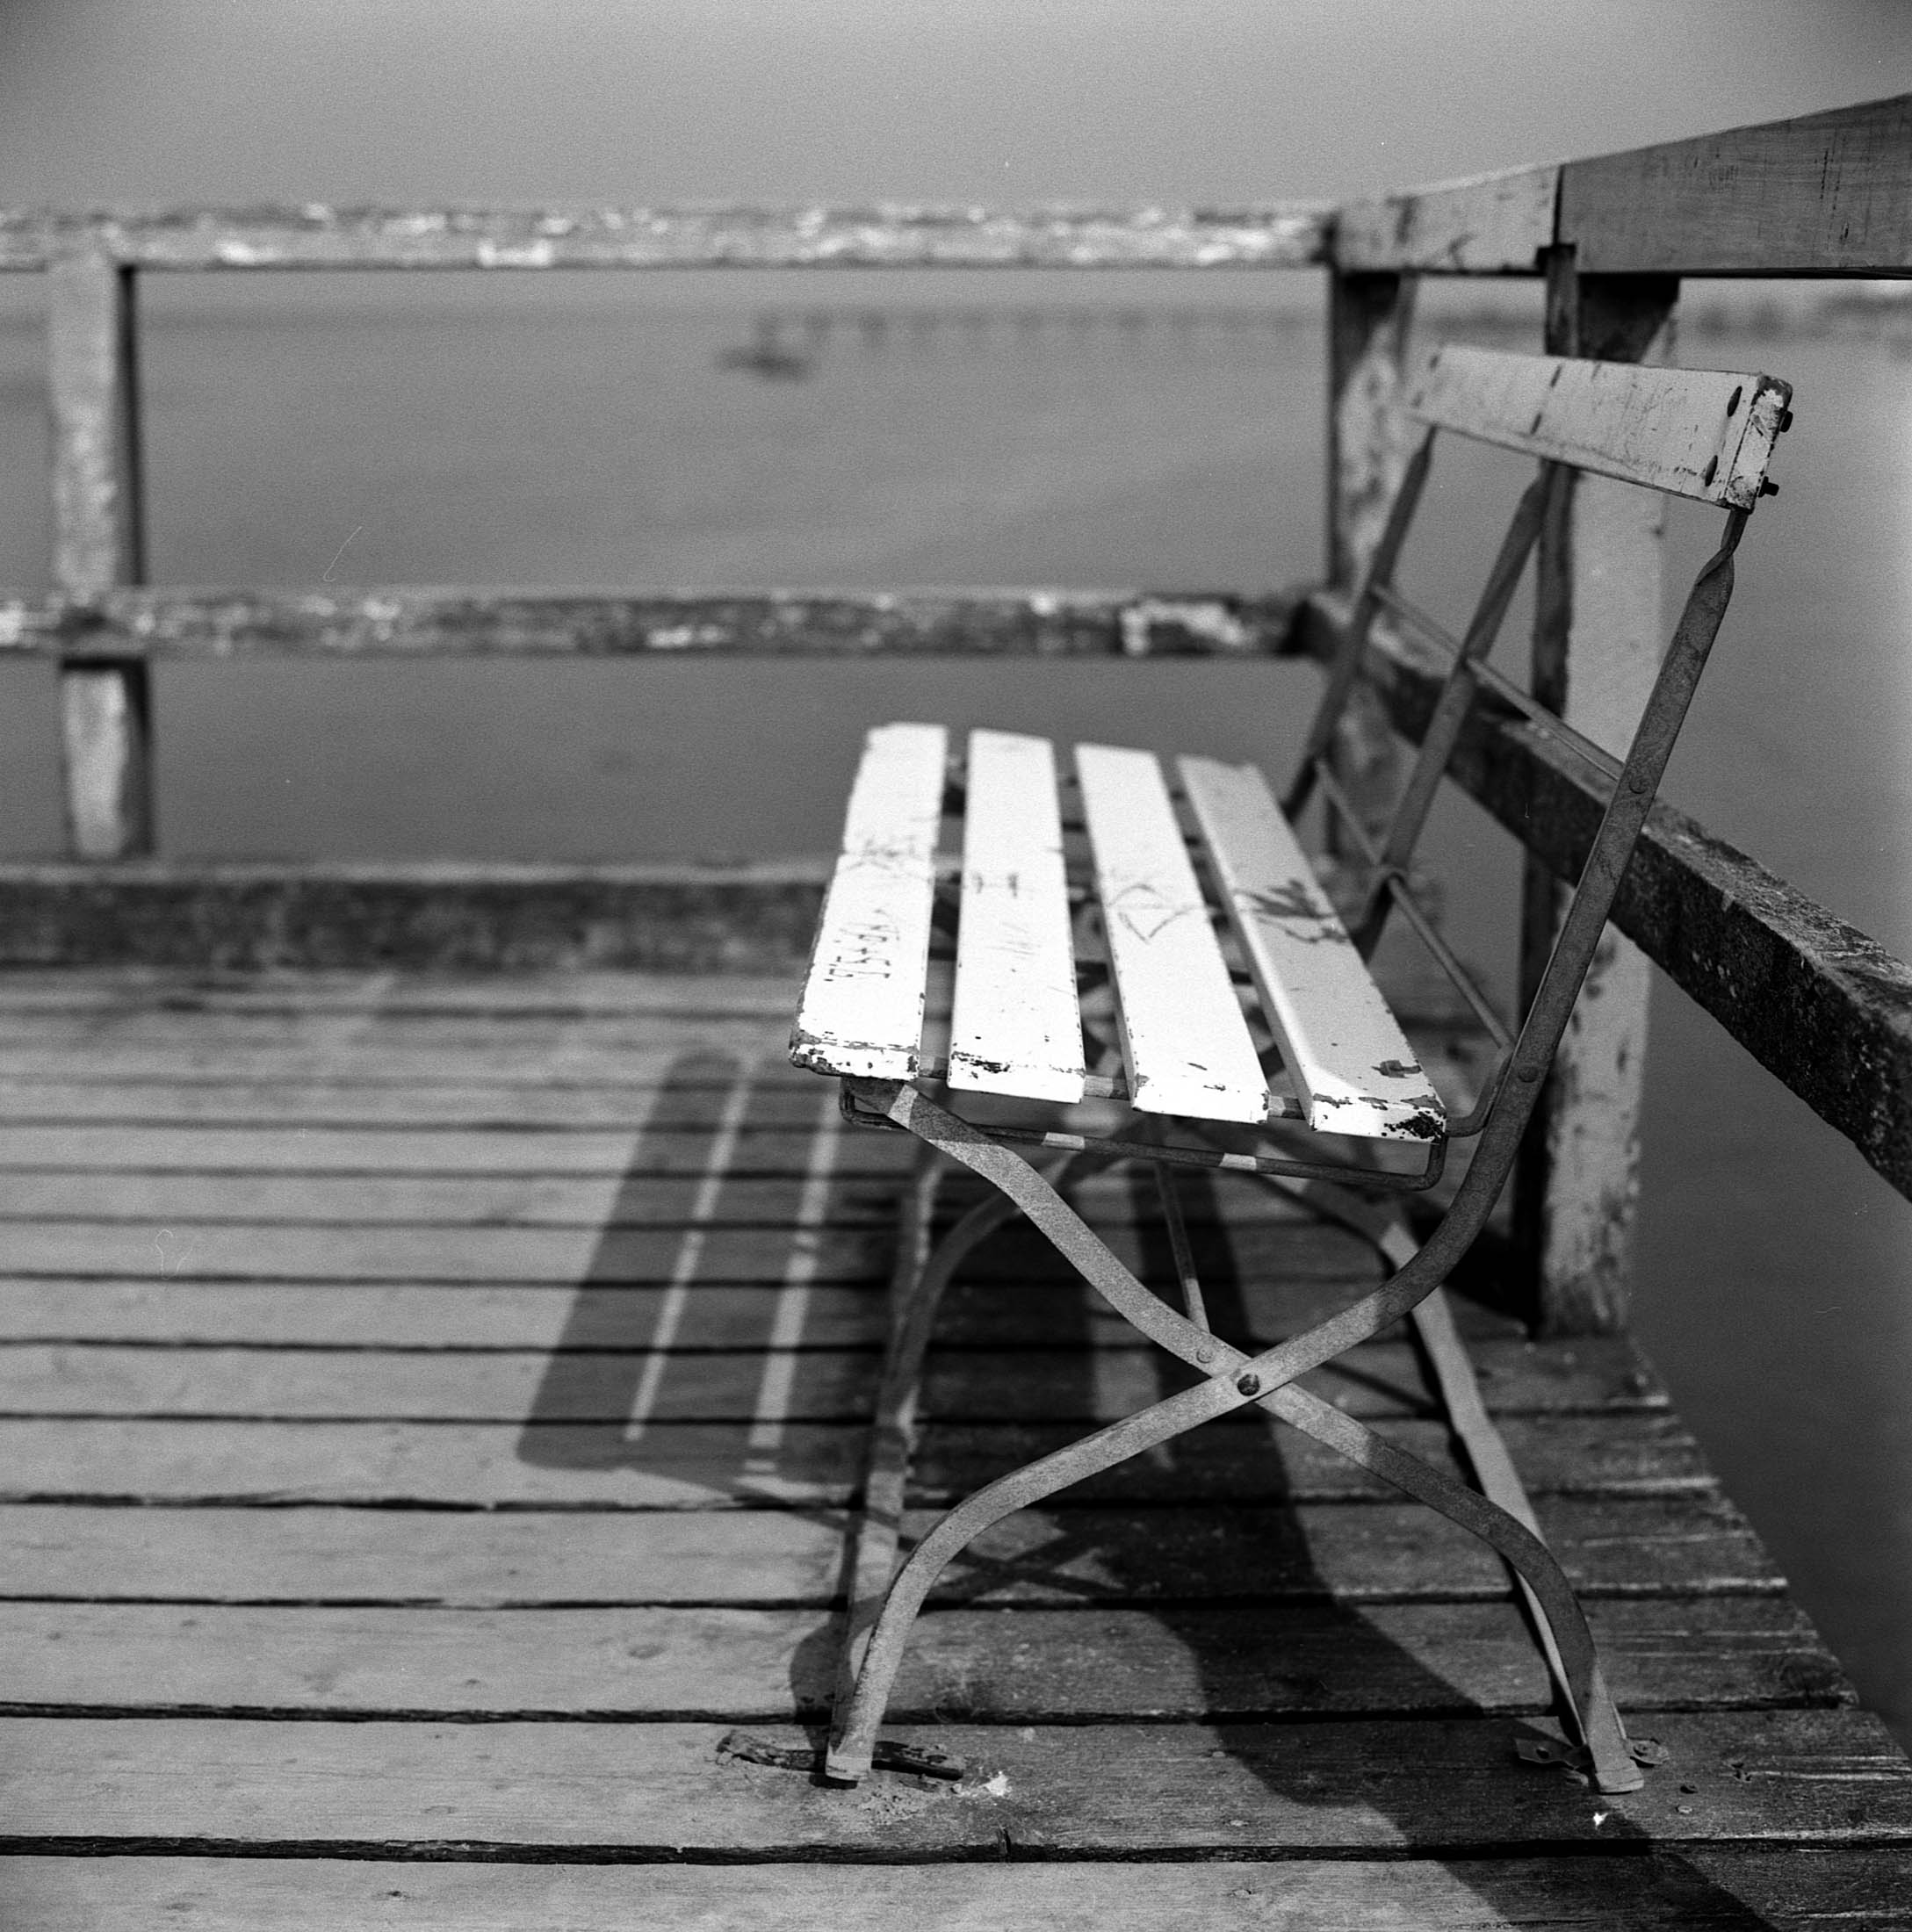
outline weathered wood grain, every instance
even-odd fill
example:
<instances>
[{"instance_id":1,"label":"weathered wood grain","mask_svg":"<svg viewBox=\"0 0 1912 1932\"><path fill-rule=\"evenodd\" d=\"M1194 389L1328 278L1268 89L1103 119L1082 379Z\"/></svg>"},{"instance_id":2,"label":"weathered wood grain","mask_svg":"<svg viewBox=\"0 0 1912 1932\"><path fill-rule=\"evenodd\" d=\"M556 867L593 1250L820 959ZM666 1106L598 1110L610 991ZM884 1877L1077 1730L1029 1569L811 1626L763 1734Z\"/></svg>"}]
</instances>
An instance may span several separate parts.
<instances>
[{"instance_id":1,"label":"weathered wood grain","mask_svg":"<svg viewBox=\"0 0 1912 1932\"><path fill-rule=\"evenodd\" d=\"M1428 1139L1444 1132L1443 1107L1256 768L1182 756L1177 767L1236 934L1282 1051L1283 1060L1316 1131L1376 1138Z\"/></svg>"},{"instance_id":2,"label":"weathered wood grain","mask_svg":"<svg viewBox=\"0 0 1912 1932\"><path fill-rule=\"evenodd\" d=\"M710 1078L696 1085L696 1068L680 1055L646 1075L588 1084L567 1073L453 1083L443 1078L393 1080L185 1078L115 1078L109 1064L98 1081L0 1072L0 1121L52 1128L109 1122L132 1128L178 1125L271 1133L274 1128L403 1128L397 1145L417 1133L439 1144L464 1146L445 1129L591 1135L617 1134L653 1174L700 1171L710 1142L709 1128L659 1126L650 1120L660 1082L704 1096L713 1114L731 1081ZM736 1171L747 1173L801 1171L808 1135L794 1128L814 1119L815 1090L794 1080L779 1085L753 1081L752 1121L740 1130ZM874 1133L848 1136L840 1156L844 1167L856 1172L907 1172L910 1151L899 1139Z\"/></svg>"},{"instance_id":3,"label":"weathered wood grain","mask_svg":"<svg viewBox=\"0 0 1912 1932\"><path fill-rule=\"evenodd\" d=\"M663 1283L675 1280L684 1265L690 1215L675 1226L487 1226L453 1223L314 1225L252 1220L199 1223L165 1213L145 1220L15 1220L7 1226L8 1259L24 1274L112 1280L131 1277L211 1281L393 1282L575 1285ZM1373 1272L1352 1241L1251 1220L1225 1231L1204 1220L1191 1227L1197 1262L1248 1280L1291 1265L1304 1280L1367 1281ZM793 1236L787 1228L730 1224L719 1215L698 1224L696 1277L700 1283L749 1283L774 1278L790 1262ZM807 1245L819 1281L874 1285L887 1278L894 1240L880 1225L819 1225ZM1054 1251L1032 1229L1012 1227L985 1245L964 1270L970 1280L1064 1283L1076 1279ZM1150 1227L1098 1216L1098 1232L1124 1265L1147 1274L1165 1272L1161 1244Z\"/></svg>"},{"instance_id":4,"label":"weathered wood grain","mask_svg":"<svg viewBox=\"0 0 1912 1932\"><path fill-rule=\"evenodd\" d=\"M1757 503L1792 393L1789 384L1758 373L1678 369L1572 357L1512 355L1454 343L1433 349L1409 382L1405 407L1418 421L1526 454L1699 501L1748 510Z\"/></svg>"},{"instance_id":5,"label":"weathered wood grain","mask_svg":"<svg viewBox=\"0 0 1912 1932\"><path fill-rule=\"evenodd\" d=\"M1541 252L1555 243L1572 248L1584 271L1693 276L1889 276L1912 273L1912 185L1903 159L1912 132L1912 96L1901 96L1616 154L1401 191L1336 210L1331 253L1341 270L1472 274L1539 274Z\"/></svg>"},{"instance_id":6,"label":"weathered wood grain","mask_svg":"<svg viewBox=\"0 0 1912 1932\"><path fill-rule=\"evenodd\" d=\"M1053 747L1048 739L980 729L970 734L966 762L963 849L956 983L948 1056L951 1087L1077 1102L1083 1097L1085 1057Z\"/></svg>"},{"instance_id":7,"label":"weathered wood grain","mask_svg":"<svg viewBox=\"0 0 1912 1932\"><path fill-rule=\"evenodd\" d=\"M463 269L803 267L1291 268L1320 260L1325 211L1317 203L1281 202L1233 208L1053 206L1018 209L896 203L790 207L616 207L527 209L333 207L316 204L262 208L68 212L14 209L0 212L0 269L38 269L77 249L98 251L119 263L149 269L423 268Z\"/></svg>"},{"instance_id":8,"label":"weathered wood grain","mask_svg":"<svg viewBox=\"0 0 1912 1932\"><path fill-rule=\"evenodd\" d=\"M1132 1106L1149 1112L1233 1121L1259 1121L1268 1115L1269 1092L1212 928L1158 761L1145 750L1086 744L1076 746L1075 761L1092 846L1096 888L1115 983L1122 1054Z\"/></svg>"},{"instance_id":9,"label":"weathered wood grain","mask_svg":"<svg viewBox=\"0 0 1912 1932\"><path fill-rule=\"evenodd\" d=\"M1581 269L1591 271L1748 276L1884 276L1912 274L1912 176L1905 159L1912 142L1912 94L1570 163L1561 170L1558 240L1574 249Z\"/></svg>"},{"instance_id":10,"label":"weathered wood grain","mask_svg":"<svg viewBox=\"0 0 1912 1932\"><path fill-rule=\"evenodd\" d=\"M9 1172L4 1188L6 1215L111 1222L122 1220L168 1222L180 1228L242 1222L352 1225L393 1223L590 1229L682 1228L692 1216L697 1185L692 1178L631 1181L620 1174L574 1179L551 1175L381 1178L373 1172L307 1175L119 1171L107 1186L86 1171ZM802 1185L799 1179L725 1178L719 1197L725 1224L788 1229ZM894 1177L848 1178L829 1186L826 1209L828 1226L891 1227L895 1220Z\"/></svg>"},{"instance_id":11,"label":"weathered wood grain","mask_svg":"<svg viewBox=\"0 0 1912 1932\"><path fill-rule=\"evenodd\" d=\"M317 1348L145 1347L21 1343L0 1345L0 1414L480 1422L618 1424L628 1419L650 1352L631 1348L551 1357L538 1351L410 1352ZM1152 1350L1069 1348L993 1352L942 1350L932 1355L927 1381L927 1410L946 1421L1112 1421L1189 1383L1194 1373ZM1567 1350L1536 1351L1523 1342L1483 1341L1473 1352L1497 1413L1575 1412L1663 1407L1664 1394L1622 1340L1596 1337ZM1406 1341L1377 1341L1350 1351L1304 1379L1326 1398L1363 1417L1432 1414L1434 1405L1416 1352ZM655 1413L660 1419L725 1422L751 1419L763 1364L732 1349L667 1354ZM879 1366L875 1352L802 1347L776 1351L794 1381L791 1417L812 1421L866 1420Z\"/></svg>"},{"instance_id":12,"label":"weathered wood grain","mask_svg":"<svg viewBox=\"0 0 1912 1932\"><path fill-rule=\"evenodd\" d=\"M1652 976L1650 964L1634 944L1611 927L1601 937L1517 1160L1513 1189L1514 1248L1533 1287L1533 1317L1547 1332L1591 1332L1625 1326L1629 1301ZM1666 506L1657 494L1582 475L1544 519L1535 559L1535 609L1528 687L1537 700L1597 745L1616 748L1630 743L1665 652L1668 633L1662 603ZM1548 256L1545 348L1551 353L1627 364L1673 362L1678 284L1673 278L1582 276L1567 249ZM1532 854L1523 855L1519 991L1523 1011L1540 986L1569 899L1568 887Z\"/></svg>"},{"instance_id":13,"label":"weathered wood grain","mask_svg":"<svg viewBox=\"0 0 1912 1932\"><path fill-rule=\"evenodd\" d=\"M132 272L101 250L64 253L47 267L47 391L52 429L53 577L61 594L84 599L141 580L144 573L134 285ZM144 664L122 659L79 665L62 662L60 688L65 814L69 850L83 861L110 860L146 854L154 843L149 688Z\"/></svg>"},{"instance_id":14,"label":"weathered wood grain","mask_svg":"<svg viewBox=\"0 0 1912 1932\"><path fill-rule=\"evenodd\" d=\"M618 1716L754 1723L823 1721L830 1710L837 1620L824 1611L706 1607L528 1611L0 1603L0 1706L83 1712L328 1713L365 1716ZM1231 1608L932 1611L918 1624L890 1710L891 1722L981 1721L1033 1725L1115 1719L1217 1722L1250 1716L1541 1714L1551 1704L1546 1669L1518 1611L1507 1603ZM1704 1598L1670 1603L1595 1603L1589 1611L1617 1699L1628 1708L1747 1709L1850 1703L1842 1674L1799 1611L1776 1598Z\"/></svg>"},{"instance_id":15,"label":"weathered wood grain","mask_svg":"<svg viewBox=\"0 0 1912 1932\"><path fill-rule=\"evenodd\" d=\"M119 1278L0 1277L0 1338L8 1342L249 1344L467 1351L623 1348L655 1345L659 1316L671 1285L601 1283L207 1282L154 1273ZM1150 1348L1105 1303L1062 1274L1017 1276L1008 1267L966 1278L946 1293L937 1317L936 1344L965 1348L1073 1347L1098 1351ZM1230 1330L1265 1345L1337 1313L1358 1288L1374 1285L1376 1270L1353 1278L1340 1267L1310 1272L1313 1254L1296 1243L1292 1258L1302 1265L1287 1280L1252 1283ZM710 1280L695 1272L671 1346L759 1351L770 1335L777 1287L761 1282ZM882 1338L885 1304L878 1283L817 1283L812 1287L804 1333L809 1347L872 1347ZM1461 1331L1481 1340L1520 1335L1519 1324L1477 1304L1462 1302Z\"/></svg>"},{"instance_id":16,"label":"weathered wood grain","mask_svg":"<svg viewBox=\"0 0 1912 1932\"><path fill-rule=\"evenodd\" d=\"M791 1038L791 1063L819 1072L901 1079L915 1076L920 1063L927 959L947 760L947 734L941 725L891 724L868 732L848 801L841 851L833 869Z\"/></svg>"},{"instance_id":17,"label":"weathered wood grain","mask_svg":"<svg viewBox=\"0 0 1912 1932\"><path fill-rule=\"evenodd\" d=\"M0 965L129 962L238 970L272 966L356 967L371 959L448 970L629 967L688 973L800 971L822 899L823 870L811 861L699 866L330 862L307 866L147 862L77 867L34 861L0 867Z\"/></svg>"},{"instance_id":18,"label":"weathered wood grain","mask_svg":"<svg viewBox=\"0 0 1912 1932\"><path fill-rule=\"evenodd\" d=\"M1236 1856L1318 1849L1432 1853L1445 1849L1742 1843L1771 1835L1801 1845L1896 1846L1912 1826L1912 1769L1874 1719L1851 1711L1652 1715L1672 1771L1615 1800L1514 1758L1515 1737L1548 1734L1538 1719L1369 1721L1321 1725L1067 1727L1044 1730L941 1726L905 1734L970 1764L962 1784L928 1791L884 1776L855 1794L819 1789L801 1775L720 1756L721 1727L690 1724L299 1724L227 1719L10 1719L0 1726L0 1819L13 1849L342 1849L493 1851L639 1860L698 1853L752 1857L999 1857L1004 1853ZM786 1730L775 1741L807 1749L804 1733Z\"/></svg>"},{"instance_id":19,"label":"weathered wood grain","mask_svg":"<svg viewBox=\"0 0 1912 1932\"><path fill-rule=\"evenodd\" d=\"M253 1424L217 1421L0 1419L0 1497L35 1502L349 1505L378 1510L408 1503L467 1510L711 1509L768 1499L794 1508L844 1506L861 1481L867 1431L861 1425L793 1423L786 1427L774 1486L757 1487L739 1479L750 1424L649 1422L640 1440L604 1426L548 1426L528 1438L519 1424L363 1423ZM1180 1439L1172 1458L1135 1459L1071 1490L1071 1502L1114 1505L1233 1501L1245 1507L1394 1495L1377 1479L1294 1431L1213 1426ZM1530 1490L1587 1496L1710 1494L1714 1486L1697 1446L1677 1419L1657 1412L1499 1418ZM925 1507L945 1507L1001 1474L1053 1451L1082 1432L1075 1424L971 1424L930 1422L912 1463L910 1500ZM1454 1467L1444 1430L1434 1422L1375 1418L1382 1433L1439 1467Z\"/></svg>"},{"instance_id":20,"label":"weathered wood grain","mask_svg":"<svg viewBox=\"0 0 1912 1932\"><path fill-rule=\"evenodd\" d=\"M14 1856L8 1863L9 1893L25 1921L51 1932L146 1932L155 1912L205 1932L327 1932L345 1925L408 1932L522 1932L525 1926L561 1925L576 1932L628 1932L634 1896L660 1924L706 1932L891 1932L899 1922L936 1927L939 1932L997 1932L1014 1923L1070 1932L1237 1932L1249 1922L1278 1932L1397 1932L1405 1924L1421 1932L1569 1932L1596 1922L1606 1932L1660 1932L1708 1924L1805 1932L1864 1925L1889 1932L1912 1926L1912 1850L1771 1850L1687 1845L1628 1857L1420 1858L1139 1863L787 1864L768 1873L760 1865L494 1864L279 1858Z\"/></svg>"},{"instance_id":21,"label":"weathered wood grain","mask_svg":"<svg viewBox=\"0 0 1912 1932\"><path fill-rule=\"evenodd\" d=\"M1822 1119L1846 1135L1876 1169L1903 1193L1912 1193L1912 967L1677 811L1656 804L1615 903L1613 922ZM1604 809L1602 789L1576 758L1520 718L1498 713L1488 699L1478 703L1449 770L1459 784L1564 879L1576 877ZM1417 741L1431 713L1441 673L1409 643L1379 631L1367 664L1396 726ZM1345 601L1324 593L1317 608L1317 634L1322 655L1328 655Z\"/></svg>"},{"instance_id":22,"label":"weathered wood grain","mask_svg":"<svg viewBox=\"0 0 1912 1932\"><path fill-rule=\"evenodd\" d=\"M636 589L620 593L393 586L372 591L235 588L121 588L118 578L73 584L49 596L0 591L0 653L57 654L65 659L211 660L292 654L333 658L451 656L1030 656L1041 658L1252 657L1281 654L1293 615L1294 594L1281 591L1202 594L1077 590L678 592Z\"/></svg>"},{"instance_id":23,"label":"weathered wood grain","mask_svg":"<svg viewBox=\"0 0 1912 1932\"><path fill-rule=\"evenodd\" d=\"M1561 170L1556 165L1503 171L1344 205L1335 211L1331 247L1333 263L1339 271L1482 274L1532 274L1538 270L1540 252L1553 245Z\"/></svg>"},{"instance_id":24,"label":"weathered wood grain","mask_svg":"<svg viewBox=\"0 0 1912 1932\"><path fill-rule=\"evenodd\" d=\"M710 1601L822 1606L835 1595L842 1534L839 1515L765 1510L373 1512L380 1520L356 1523L339 1511L211 1509L58 1510L41 1504L4 1512L18 1544L9 1552L4 1594L71 1600L154 1597L190 1602L363 1602L560 1607ZM1226 1503L1158 1508L1084 1503L1021 1512L989 1531L940 1581L934 1601L998 1604L1249 1601L1508 1601L1507 1575L1488 1548L1418 1503L1367 1500L1296 1503L1243 1515ZM1542 1498L1539 1510L1549 1540L1578 1586L1603 1597L1771 1594L1783 1587L1741 1516L1716 1495ZM525 1454L559 1467L567 1445L551 1432L525 1445ZM621 1460L639 1469L650 1463L648 1435L623 1445ZM921 1536L934 1516L913 1509L905 1535Z\"/></svg>"}]
</instances>

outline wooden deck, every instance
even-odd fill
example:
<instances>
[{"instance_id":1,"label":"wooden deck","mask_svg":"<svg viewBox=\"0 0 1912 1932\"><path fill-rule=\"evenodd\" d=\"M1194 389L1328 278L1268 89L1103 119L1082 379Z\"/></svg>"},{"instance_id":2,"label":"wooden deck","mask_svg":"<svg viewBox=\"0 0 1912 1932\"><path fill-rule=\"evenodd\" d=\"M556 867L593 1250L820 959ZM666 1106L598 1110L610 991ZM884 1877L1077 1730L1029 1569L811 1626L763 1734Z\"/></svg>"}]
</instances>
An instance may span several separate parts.
<instances>
[{"instance_id":1,"label":"wooden deck","mask_svg":"<svg viewBox=\"0 0 1912 1932\"><path fill-rule=\"evenodd\" d=\"M1497 1562L1460 1532L1272 1423L1223 1423L1003 1525L953 1572L920 1627L892 1711L972 1767L956 1787L882 1773L851 1793L725 1754L733 1726L798 1743L826 1709L845 1517L862 1447L905 1145L841 1127L833 1087L784 1063L790 988L756 981L601 976L453 981L372 975L249 978L78 971L0 980L0 1137L10 1254L0 1308L4 1459L0 1917L10 1927L979 1927L1912 1925L1912 1767L1851 1693L1646 1369L1622 1340L1532 1345L1506 1318L1462 1302L1491 1405L1597 1627L1629 1727L1671 1754L1636 1796L1606 1799L1516 1755L1517 1740L1552 1734L1544 1671ZM926 1510L1049 1443L1161 1395L1177 1369L1108 1319L1025 1232L999 1238L952 1295L934 1370L915 1501ZM1366 1250L1261 1193L1187 1192L1217 1327L1266 1342L1373 1279ZM1321 1389L1431 1455L1445 1445L1413 1349L1389 1338L1317 1378ZM1085 1187L1086 1210L1128 1254L1166 1263L1145 1192L1112 1176Z\"/></svg>"}]
</instances>

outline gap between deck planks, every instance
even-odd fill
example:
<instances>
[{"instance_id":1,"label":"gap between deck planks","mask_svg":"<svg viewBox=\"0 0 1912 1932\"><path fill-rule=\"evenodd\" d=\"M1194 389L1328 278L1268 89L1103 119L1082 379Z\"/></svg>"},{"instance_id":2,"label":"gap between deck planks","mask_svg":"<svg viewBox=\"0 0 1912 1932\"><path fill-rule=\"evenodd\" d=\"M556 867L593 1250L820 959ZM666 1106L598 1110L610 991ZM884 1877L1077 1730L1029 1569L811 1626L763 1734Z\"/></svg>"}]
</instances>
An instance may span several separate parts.
<instances>
[{"instance_id":1,"label":"gap between deck planks","mask_svg":"<svg viewBox=\"0 0 1912 1932\"><path fill-rule=\"evenodd\" d=\"M1466 1539L1302 1438L1255 1421L1215 1427L1003 1526L945 1580L905 1671L898 1714L975 1751L978 1771L953 1793L886 1777L846 1802L716 1750L727 1726L815 1719L826 1681L843 1508L855 1482L899 1157L894 1142L840 1133L804 1251L800 1346L764 1375L828 1089L778 1071L779 991L651 983L429 987L392 977L213 986L101 975L0 984L0 1212L14 1272L0 1280L0 1849L216 1848L244 1858L99 1861L204 1900L205 1922L286 1922L353 1895L350 1862L285 1892L273 1851L380 1857L746 1858L781 1864L769 1890L688 1883L684 1908L731 1922L742 1897L829 1898L835 1923L991 1896L895 1866L823 1873L792 1858L1201 1857L1326 1853L1350 1918L1421 1901L1429 1925L1544 1910L1581 1895L1584 1849L1684 1848L1628 1860L1624 1905L1644 1926L1740 1894L1800 1899L1787 1866L1710 1845L1780 1835L1827 1847L1824 1896L1887 1897L1912 1813L1906 1767L1865 1716L1646 1372L1622 1342L1532 1348L1487 1309L1465 1311L1488 1393L1605 1643L1621 1698L1678 1765L1596 1823L1587 1794L1511 1756L1546 1702L1539 1665L1497 1568ZM1172 1384L1027 1238L1007 1236L952 1296L912 1501L920 1512ZM1248 1189L1192 1198L1196 1237L1244 1331L1283 1333L1374 1278L1366 1249ZM1322 1384L1422 1454L1447 1455L1412 1351L1386 1340ZM11 1869L76 1923L102 1896L88 1859L9 1859ZM1096 1225L1145 1265L1161 1237L1112 1180L1084 1196ZM392 1923L459 1920L456 1882L408 1864ZM702 1216L718 1110L744 1065L762 1080ZM1234 1890L1179 1889L1188 1911L1282 1897L1288 1867L1230 1866ZM1163 1867L1080 1893L1116 1925ZM768 1379L781 1387L770 1479L750 1460ZM675 1280L690 1284L667 1357L649 1352ZM631 1404L653 1359L665 1365L640 1428ZM1069 1906L1040 1889L1018 1896L1058 1924ZM1491 1846L1480 1872L1444 1861Z\"/></svg>"}]
</instances>

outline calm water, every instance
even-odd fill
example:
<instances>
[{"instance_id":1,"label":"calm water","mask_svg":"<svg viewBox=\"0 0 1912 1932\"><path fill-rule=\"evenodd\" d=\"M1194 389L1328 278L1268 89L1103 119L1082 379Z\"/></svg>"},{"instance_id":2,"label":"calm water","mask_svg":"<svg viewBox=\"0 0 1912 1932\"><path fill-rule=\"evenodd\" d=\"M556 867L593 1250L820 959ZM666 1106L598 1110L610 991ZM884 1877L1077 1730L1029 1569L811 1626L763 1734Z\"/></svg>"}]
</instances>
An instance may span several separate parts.
<instances>
[{"instance_id":1,"label":"calm water","mask_svg":"<svg viewBox=\"0 0 1912 1932\"><path fill-rule=\"evenodd\" d=\"M152 573L159 582L789 585L1045 583L1187 588L1281 583L1316 573L1320 549L1320 330L1252 311L1268 285L1250 278L797 278L193 279L159 284L148 305ZM987 721L1287 762L1312 674L1270 667L649 664L171 667L159 678L162 840L174 854L639 857L826 850L860 732L890 716ZM1673 988L1659 987L1652 1023L1638 1325L1690 1420L1872 1704L1912 1737L1912 1209ZM1902 954L1912 939L1912 364L1884 345L1689 334L1688 363L1771 369L1795 383L1797 424L1744 552L1735 606L1668 784L1672 799ZM43 429L31 289L0 292L0 581L44 581ZM50 677L11 666L0 712L0 853L57 848ZM1483 508L1512 501L1516 470L1485 454L1442 463L1429 533L1475 532L1465 569L1413 561L1425 597L1456 617L1487 555ZM1454 916L1470 950L1491 966L1509 958L1507 843L1454 800L1438 830L1462 878ZM718 366L719 352L749 343L759 310L777 314L781 346L814 357L808 379L774 381ZM1718 519L1677 516L1673 574L1698 565Z\"/></svg>"}]
</instances>

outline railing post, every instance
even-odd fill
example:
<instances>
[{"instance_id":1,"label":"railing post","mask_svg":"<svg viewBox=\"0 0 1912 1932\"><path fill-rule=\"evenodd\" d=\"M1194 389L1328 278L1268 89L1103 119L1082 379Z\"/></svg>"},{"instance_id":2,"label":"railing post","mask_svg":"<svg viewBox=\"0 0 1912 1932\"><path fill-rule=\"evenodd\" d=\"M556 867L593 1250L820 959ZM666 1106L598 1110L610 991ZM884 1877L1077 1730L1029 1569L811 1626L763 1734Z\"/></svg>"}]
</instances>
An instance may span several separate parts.
<instances>
[{"instance_id":1,"label":"railing post","mask_svg":"<svg viewBox=\"0 0 1912 1932\"><path fill-rule=\"evenodd\" d=\"M48 378L53 433L52 481L54 583L61 593L81 597L143 580L133 272L99 253L84 252L59 257L47 269ZM153 849L149 684L143 660L63 661L60 674L65 803L69 849L79 859L105 860L146 854Z\"/></svg>"},{"instance_id":2,"label":"railing post","mask_svg":"<svg viewBox=\"0 0 1912 1932\"><path fill-rule=\"evenodd\" d=\"M1350 588L1376 544L1411 448L1411 427L1397 406L1404 372L1416 283L1412 277L1389 272L1353 272L1331 268L1328 322L1327 563L1330 582ZM1337 775L1377 839L1382 833L1404 777L1401 747L1372 692L1357 685L1342 716L1332 754ZM1344 855L1331 814L1328 823L1330 853Z\"/></svg>"},{"instance_id":3,"label":"railing post","mask_svg":"<svg viewBox=\"0 0 1912 1932\"><path fill-rule=\"evenodd\" d=\"M1534 1316L1546 1333L1605 1332L1625 1325L1629 1294L1650 970L1640 951L1610 926L1603 937L1516 1171L1515 1244L1533 1286ZM1583 475L1541 537L1533 649L1533 693L1596 742L1625 749L1667 643L1661 595L1664 514L1658 494ZM1579 276L1569 249L1554 249L1548 266L1546 348L1551 353L1614 361L1671 361L1678 281L1670 276ZM1545 966L1568 890L1530 858L1524 882L1520 972L1524 1006Z\"/></svg>"}]
</instances>

